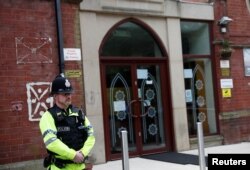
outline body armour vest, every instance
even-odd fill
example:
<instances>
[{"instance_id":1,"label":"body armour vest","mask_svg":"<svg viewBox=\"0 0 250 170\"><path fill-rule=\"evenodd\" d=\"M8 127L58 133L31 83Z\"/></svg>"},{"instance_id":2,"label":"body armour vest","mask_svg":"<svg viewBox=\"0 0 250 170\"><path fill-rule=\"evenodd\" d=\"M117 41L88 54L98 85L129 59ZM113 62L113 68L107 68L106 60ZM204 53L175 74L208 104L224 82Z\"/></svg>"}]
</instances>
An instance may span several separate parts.
<instances>
[{"instance_id":1,"label":"body armour vest","mask_svg":"<svg viewBox=\"0 0 250 170\"><path fill-rule=\"evenodd\" d=\"M75 107L71 106L68 108L74 113L78 113L78 116L68 116L64 115L63 111L55 105L55 106L51 108L48 110L52 115L54 119L56 127L57 127L57 138L59 139L70 148L71 148L77 151L81 149L87 139L88 135L87 129L84 125L85 116L83 112L79 109Z\"/></svg>"}]
</instances>

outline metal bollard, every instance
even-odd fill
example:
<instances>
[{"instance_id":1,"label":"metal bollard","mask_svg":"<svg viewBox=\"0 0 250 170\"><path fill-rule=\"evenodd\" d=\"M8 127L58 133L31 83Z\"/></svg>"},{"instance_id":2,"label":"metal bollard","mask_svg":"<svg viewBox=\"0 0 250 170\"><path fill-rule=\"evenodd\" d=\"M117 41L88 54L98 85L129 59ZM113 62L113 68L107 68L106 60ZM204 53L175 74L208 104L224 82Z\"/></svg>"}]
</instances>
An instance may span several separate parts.
<instances>
[{"instance_id":1,"label":"metal bollard","mask_svg":"<svg viewBox=\"0 0 250 170\"><path fill-rule=\"evenodd\" d=\"M202 122L197 122L197 127L198 139L198 143L199 147L198 148L199 154L199 158L200 170L206 170L205 154L204 149L204 144L203 131L203 127Z\"/></svg>"},{"instance_id":2,"label":"metal bollard","mask_svg":"<svg viewBox=\"0 0 250 170\"><path fill-rule=\"evenodd\" d=\"M127 132L126 130L122 130L121 132L122 140L122 164L123 170L129 170L129 158L128 145Z\"/></svg>"}]
</instances>

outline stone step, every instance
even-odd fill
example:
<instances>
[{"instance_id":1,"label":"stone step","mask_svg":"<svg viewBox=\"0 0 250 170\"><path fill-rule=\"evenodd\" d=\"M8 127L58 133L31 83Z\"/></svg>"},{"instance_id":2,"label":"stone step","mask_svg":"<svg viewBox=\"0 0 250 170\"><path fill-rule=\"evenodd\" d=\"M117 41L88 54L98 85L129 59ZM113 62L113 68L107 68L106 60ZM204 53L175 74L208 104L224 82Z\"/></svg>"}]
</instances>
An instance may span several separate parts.
<instances>
[{"instance_id":1,"label":"stone step","mask_svg":"<svg viewBox=\"0 0 250 170\"><path fill-rule=\"evenodd\" d=\"M204 146L205 148L208 147L223 145L223 137L220 135L213 135L211 136L205 136L204 139ZM190 149L197 149L198 147L198 138L196 137L192 138L190 138Z\"/></svg>"}]
</instances>

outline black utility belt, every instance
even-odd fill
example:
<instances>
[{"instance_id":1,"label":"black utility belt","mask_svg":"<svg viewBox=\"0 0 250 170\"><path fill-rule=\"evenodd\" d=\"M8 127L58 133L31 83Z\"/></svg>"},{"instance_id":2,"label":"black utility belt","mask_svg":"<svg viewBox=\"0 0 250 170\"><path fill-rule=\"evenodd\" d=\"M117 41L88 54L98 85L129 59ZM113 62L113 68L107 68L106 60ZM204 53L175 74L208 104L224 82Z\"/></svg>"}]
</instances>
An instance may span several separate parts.
<instances>
[{"instance_id":1,"label":"black utility belt","mask_svg":"<svg viewBox=\"0 0 250 170\"><path fill-rule=\"evenodd\" d=\"M63 168L67 165L65 164L70 164L74 163L73 161L69 160L65 160L57 158L53 157L55 156L49 155L46 157L45 158L43 164L44 167L46 168L52 164L56 165L58 168Z\"/></svg>"}]
</instances>

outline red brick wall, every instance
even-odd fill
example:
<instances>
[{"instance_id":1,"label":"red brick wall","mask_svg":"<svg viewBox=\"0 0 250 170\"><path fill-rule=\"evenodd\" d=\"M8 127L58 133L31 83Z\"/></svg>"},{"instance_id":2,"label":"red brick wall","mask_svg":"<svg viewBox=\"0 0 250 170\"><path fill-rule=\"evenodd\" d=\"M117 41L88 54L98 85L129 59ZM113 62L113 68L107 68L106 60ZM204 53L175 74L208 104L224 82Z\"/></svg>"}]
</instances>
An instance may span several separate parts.
<instances>
[{"instance_id":1,"label":"red brick wall","mask_svg":"<svg viewBox=\"0 0 250 170\"><path fill-rule=\"evenodd\" d=\"M226 144L237 143L246 141L250 141L250 137L249 133L250 127L249 121L250 123L250 117L240 117L242 118L230 119L226 120L222 120L221 123L224 126L221 126L221 131L223 132L224 138L224 143ZM240 126L239 124L240 122Z\"/></svg>"},{"instance_id":2,"label":"red brick wall","mask_svg":"<svg viewBox=\"0 0 250 170\"><path fill-rule=\"evenodd\" d=\"M250 104L250 77L246 77L244 72L243 49L244 45L250 45L250 34L249 30L250 26L250 14L247 8L246 1L224 0L215 1L214 7L215 11L215 21L219 20L223 16L228 16L234 20L228 25L227 33L221 35L219 27L216 22L214 24L215 39L218 40L226 38L235 46L231 58L230 57L231 75L228 77L222 77L220 73L218 51L220 45L215 45L215 49L217 53L216 57L217 73L217 80L218 93L217 98L219 98L219 113L236 113L241 118L234 118L223 120L223 118L221 119L220 124L221 133L225 139L225 143L233 143L248 140L246 141L250 141L250 137L249 114L242 114L242 110L243 111L249 112ZM232 98L222 98L220 86L220 78L233 78Z\"/></svg>"},{"instance_id":3,"label":"red brick wall","mask_svg":"<svg viewBox=\"0 0 250 170\"><path fill-rule=\"evenodd\" d=\"M0 99L0 164L10 163L43 158L45 151L38 125L39 121L29 121L27 95L27 83L36 82L51 82L59 72L58 62L57 35L56 27L55 6L54 1L42 0L16 0L14 1L0 0L0 64L1 68L0 75L1 82L0 91L1 98ZM62 10L64 41L64 48L80 48L79 18L78 14L79 2L75 1L68 2L62 0ZM84 105L83 94L83 88L82 77L79 78L71 78L72 83L76 93L73 102L77 105ZM81 62L71 61L65 61L65 70L77 69L82 70ZM33 102L38 103L38 98L34 98ZM42 48L38 48L39 44L43 44ZM33 54L30 47L34 47ZM53 62L47 63L44 61L51 61ZM39 89L36 89L39 96ZM39 115L39 111L35 116Z\"/></svg>"}]
</instances>

